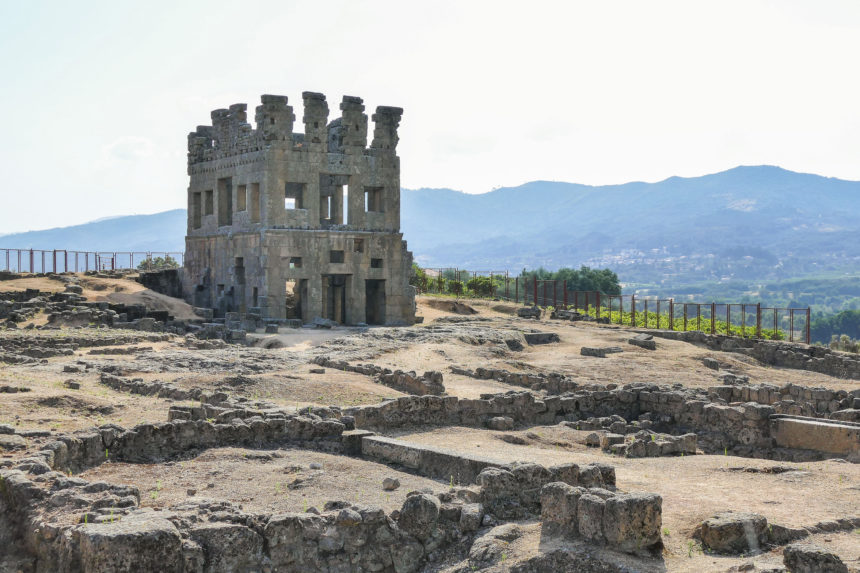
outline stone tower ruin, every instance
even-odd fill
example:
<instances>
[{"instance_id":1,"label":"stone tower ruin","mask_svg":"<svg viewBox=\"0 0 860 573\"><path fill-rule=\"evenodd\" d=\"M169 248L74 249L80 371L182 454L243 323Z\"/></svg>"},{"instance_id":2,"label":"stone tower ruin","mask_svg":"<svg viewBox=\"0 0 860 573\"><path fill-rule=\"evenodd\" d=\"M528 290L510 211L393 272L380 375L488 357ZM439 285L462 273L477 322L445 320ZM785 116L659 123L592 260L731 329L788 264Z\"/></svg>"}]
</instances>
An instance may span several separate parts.
<instances>
[{"instance_id":1,"label":"stone tower ruin","mask_svg":"<svg viewBox=\"0 0 860 573\"><path fill-rule=\"evenodd\" d=\"M188 220L183 291L194 306L215 308L216 317L227 312L256 313L267 319L296 318L308 323L319 317L345 324L370 324L407 325L415 323L414 289L408 284L413 260L400 231L400 165L396 150L402 108L377 106L371 143L367 146L368 119L362 99L345 95L340 106L341 116L329 122L329 108L323 93L303 92L303 133L294 131L295 116L286 96L263 95L255 116L256 129L247 122L246 103L211 111L212 126L201 126L188 135Z\"/></svg>"}]
</instances>

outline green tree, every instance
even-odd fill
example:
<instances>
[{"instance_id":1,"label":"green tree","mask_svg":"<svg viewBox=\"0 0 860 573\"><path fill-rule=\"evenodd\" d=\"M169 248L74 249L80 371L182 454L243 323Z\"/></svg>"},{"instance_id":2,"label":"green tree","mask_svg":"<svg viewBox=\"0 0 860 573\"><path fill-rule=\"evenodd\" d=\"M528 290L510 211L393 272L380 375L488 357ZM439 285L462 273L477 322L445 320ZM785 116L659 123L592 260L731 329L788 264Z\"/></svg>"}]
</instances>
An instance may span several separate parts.
<instances>
[{"instance_id":1,"label":"green tree","mask_svg":"<svg viewBox=\"0 0 860 573\"><path fill-rule=\"evenodd\" d=\"M476 295L480 297L488 297L493 295L493 283L490 277L482 276L475 276L468 280L465 286Z\"/></svg>"},{"instance_id":2,"label":"green tree","mask_svg":"<svg viewBox=\"0 0 860 573\"><path fill-rule=\"evenodd\" d=\"M604 294L621 294L621 287L617 274L609 269L593 269L584 265L580 269L562 268L555 272L549 271L541 267L533 271L523 270L521 277L530 280L537 278L537 280L555 280L566 281L568 291L599 291Z\"/></svg>"},{"instance_id":3,"label":"green tree","mask_svg":"<svg viewBox=\"0 0 860 573\"><path fill-rule=\"evenodd\" d=\"M860 339L860 311L856 310L846 310L830 316L822 316L812 321L810 326L811 340L823 343L830 342L834 336L846 335L850 338Z\"/></svg>"},{"instance_id":4,"label":"green tree","mask_svg":"<svg viewBox=\"0 0 860 573\"><path fill-rule=\"evenodd\" d=\"M418 264L413 262L412 267L412 274L409 281L410 286L411 285L419 288L426 291L427 287L428 278L425 272Z\"/></svg>"},{"instance_id":5,"label":"green tree","mask_svg":"<svg viewBox=\"0 0 860 573\"><path fill-rule=\"evenodd\" d=\"M137 270L143 272L150 272L168 269L174 269L180 266L176 260L169 255L165 255L165 258L159 257L145 259L137 266Z\"/></svg>"}]
</instances>

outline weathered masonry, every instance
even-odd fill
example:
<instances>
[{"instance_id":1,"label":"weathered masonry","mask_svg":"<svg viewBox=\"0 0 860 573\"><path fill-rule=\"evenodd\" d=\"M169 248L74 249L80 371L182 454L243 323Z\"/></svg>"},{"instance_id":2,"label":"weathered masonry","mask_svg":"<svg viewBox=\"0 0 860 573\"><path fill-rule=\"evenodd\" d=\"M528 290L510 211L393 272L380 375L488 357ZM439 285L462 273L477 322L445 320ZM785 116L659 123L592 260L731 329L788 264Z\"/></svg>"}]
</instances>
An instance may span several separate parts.
<instances>
[{"instance_id":1,"label":"weathered masonry","mask_svg":"<svg viewBox=\"0 0 860 573\"><path fill-rule=\"evenodd\" d=\"M256 129L246 122L246 103L212 111L212 126L201 126L188 135L188 228L186 240L184 292L193 305L214 308L220 317L226 312L256 312L266 319L298 318L307 323L320 316L344 324L414 324L414 290L408 283L413 259L400 232L399 160L396 151L402 108L377 106L371 143L367 148L368 119L362 99L345 95L340 106L343 115L329 122L329 107L323 94L303 92L303 133L293 133L295 116L286 96L263 95L255 113Z\"/></svg>"}]
</instances>

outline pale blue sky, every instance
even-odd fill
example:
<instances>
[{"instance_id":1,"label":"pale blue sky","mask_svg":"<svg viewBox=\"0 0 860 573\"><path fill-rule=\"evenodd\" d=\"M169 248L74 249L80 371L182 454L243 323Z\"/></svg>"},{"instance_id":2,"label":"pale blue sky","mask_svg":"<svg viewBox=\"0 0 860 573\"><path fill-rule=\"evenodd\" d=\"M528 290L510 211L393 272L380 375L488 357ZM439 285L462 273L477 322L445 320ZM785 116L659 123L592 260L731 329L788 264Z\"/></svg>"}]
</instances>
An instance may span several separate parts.
<instances>
[{"instance_id":1,"label":"pale blue sky","mask_svg":"<svg viewBox=\"0 0 860 573\"><path fill-rule=\"evenodd\" d=\"M3 177L0 234L72 224L112 215L155 212L185 205L186 132L208 121L210 110L246 101L251 116L262 92L288 95L300 118L302 90L326 92L334 117L342 94L362 96L370 113L379 104L405 107L401 132L402 184L407 187L449 187L475 193L538 179L598 184L698 175L744 164L769 164L848 179L860 179L860 73L860 1L739 1L447 2L360 1L114 2L3 2L0 6L0 106L5 111L0 149Z\"/></svg>"}]
</instances>

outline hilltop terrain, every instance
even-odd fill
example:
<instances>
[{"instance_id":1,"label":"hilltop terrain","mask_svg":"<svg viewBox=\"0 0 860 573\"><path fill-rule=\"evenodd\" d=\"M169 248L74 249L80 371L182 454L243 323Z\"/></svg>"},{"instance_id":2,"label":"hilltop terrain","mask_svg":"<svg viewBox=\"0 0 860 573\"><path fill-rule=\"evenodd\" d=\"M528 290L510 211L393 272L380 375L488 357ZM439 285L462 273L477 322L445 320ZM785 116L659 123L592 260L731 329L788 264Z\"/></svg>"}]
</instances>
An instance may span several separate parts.
<instances>
[{"instance_id":1,"label":"hilltop terrain","mask_svg":"<svg viewBox=\"0 0 860 573\"><path fill-rule=\"evenodd\" d=\"M419 297L418 308L425 324L400 328L278 329L278 333L249 333L247 346L175 334L93 327L46 329L39 313L0 333L0 349L23 360L0 369L4 400L0 442L7 453L0 467L17 503L30 503L43 521L88 541L71 550L102 564L125 558L126 553L97 551L99 539L170 562L173 534L195 541L174 550L237 571L267 560L310 571L336 567L358 534L375 540L359 553L368 568L394 572L387 550L413 556L396 570L425 572L676 571L779 570L788 541L799 538L825 546L852 568L860 565L855 530L860 524L860 466L827 452L775 447L765 435L770 412L796 412L820 418L856 416L860 395L857 379L768 363L727 343L723 349L656 337L652 349L627 343L637 332L611 325L516 317L517 307L496 302ZM553 514L549 473L598 496L596 503L647 503L654 512L622 532L626 544L601 534L591 541L584 521L572 530L573 542L551 535ZM702 534L701 524L716 515L734 528L747 518L754 531L752 549L714 549L734 538L729 532ZM94 298L143 293L130 280L81 277L83 293ZM0 570L29 570L25 543L20 552L0 559ZM28 535L43 544L43 559L69 536L48 540L35 528ZM5 291L45 287L28 278L0 283ZM832 352L829 359L860 375L848 356ZM427 379L444 381L444 396L425 391ZM775 343L786 355L808 351L804 345ZM584 349L620 349L602 357L585 355ZM167 536L146 552L141 545ZM309 539L301 548L290 539Z\"/></svg>"}]
</instances>

